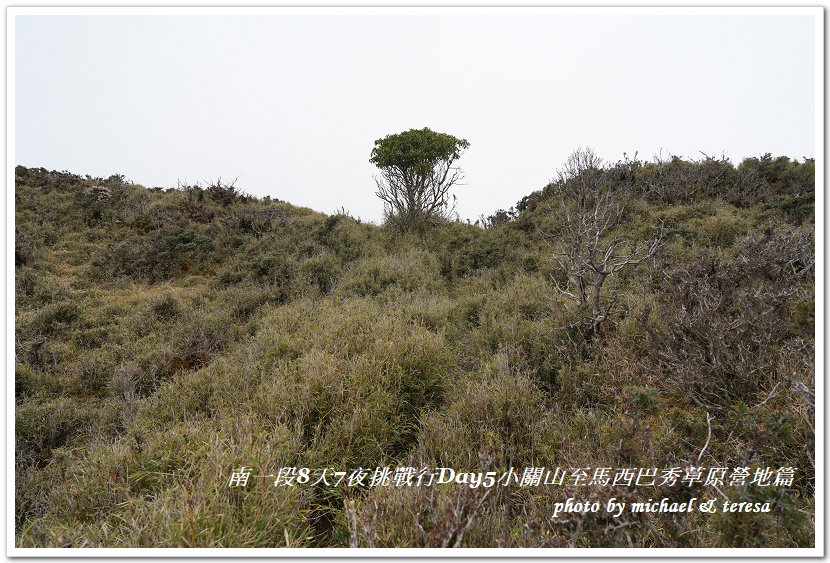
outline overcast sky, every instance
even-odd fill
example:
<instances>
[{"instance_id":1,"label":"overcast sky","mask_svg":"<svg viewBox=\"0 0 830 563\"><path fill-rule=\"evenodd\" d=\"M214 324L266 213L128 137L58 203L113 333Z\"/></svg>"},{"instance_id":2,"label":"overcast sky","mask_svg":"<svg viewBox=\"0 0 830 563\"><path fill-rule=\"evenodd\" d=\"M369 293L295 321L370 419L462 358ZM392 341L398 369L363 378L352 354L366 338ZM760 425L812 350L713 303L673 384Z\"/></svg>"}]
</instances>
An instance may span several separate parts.
<instances>
[{"instance_id":1,"label":"overcast sky","mask_svg":"<svg viewBox=\"0 0 830 563\"><path fill-rule=\"evenodd\" d=\"M97 176L119 173L146 186L172 186L223 177L250 194L271 196L328 213L341 207L368 220L380 221L383 207L374 194L373 167L368 161L375 138L422 126L468 139L471 145L459 161L468 179L457 191L459 215L471 219L509 206L546 183L575 148L588 145L607 160L618 160L624 152L650 157L660 151L692 157L724 153L734 161L768 152L801 158L815 153L815 23L811 16L604 16L544 15L485 16L472 14L461 16L30 16L17 16L15 49L16 163Z\"/></svg>"}]
</instances>

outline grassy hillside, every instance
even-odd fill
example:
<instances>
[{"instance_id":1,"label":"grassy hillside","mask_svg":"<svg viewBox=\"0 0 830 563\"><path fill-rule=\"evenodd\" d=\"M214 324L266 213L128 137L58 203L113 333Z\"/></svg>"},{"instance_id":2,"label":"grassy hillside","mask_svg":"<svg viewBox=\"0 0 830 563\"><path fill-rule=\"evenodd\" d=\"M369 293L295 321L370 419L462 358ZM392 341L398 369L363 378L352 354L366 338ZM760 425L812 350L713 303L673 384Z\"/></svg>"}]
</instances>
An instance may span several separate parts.
<instances>
[{"instance_id":1,"label":"grassy hillside","mask_svg":"<svg viewBox=\"0 0 830 563\"><path fill-rule=\"evenodd\" d=\"M613 274L603 290L615 300L600 335L590 329L590 311L559 290L568 279L556 257L562 242L555 183L475 225L445 221L408 233L361 222L344 213L330 216L275 200L251 198L220 182L207 188L148 189L115 176L105 179L20 167L16 168L15 295L16 545L21 546L193 547L506 546L806 547L814 545L814 164L767 156L734 165L721 160L647 162L624 161L603 171L603 182L627 188L625 219L612 234L643 242L662 224L662 244L654 257ZM620 486L496 487L489 491L454 485L402 488L274 487L270 479L253 478L245 489L226 487L232 470L245 464L264 476L287 466L343 469L380 466L449 467L466 471L503 471L511 467L797 467L792 487L726 486L721 493L734 501L773 502L771 514L644 514L613 519L603 514L550 519L553 504L568 498L670 497L678 500L717 494L701 485L632 491Z\"/></svg>"}]
</instances>

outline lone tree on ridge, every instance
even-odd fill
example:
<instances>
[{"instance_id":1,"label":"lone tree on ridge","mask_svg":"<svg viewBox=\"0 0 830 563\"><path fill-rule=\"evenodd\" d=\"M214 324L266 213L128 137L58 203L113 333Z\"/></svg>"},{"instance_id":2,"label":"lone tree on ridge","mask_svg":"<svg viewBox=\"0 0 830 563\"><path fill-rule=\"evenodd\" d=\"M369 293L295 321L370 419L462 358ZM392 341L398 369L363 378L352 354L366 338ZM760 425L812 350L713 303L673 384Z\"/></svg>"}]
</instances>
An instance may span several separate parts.
<instances>
[{"instance_id":1,"label":"lone tree on ridge","mask_svg":"<svg viewBox=\"0 0 830 563\"><path fill-rule=\"evenodd\" d=\"M375 141L370 161L380 169L381 175L374 178L378 188L376 194L383 201L386 220L403 229L408 229L425 223L434 218L448 218L451 213L449 189L464 179L461 170L453 165L460 157L462 151L469 147L469 141L425 128L420 130L414 129L384 137Z\"/></svg>"}]
</instances>

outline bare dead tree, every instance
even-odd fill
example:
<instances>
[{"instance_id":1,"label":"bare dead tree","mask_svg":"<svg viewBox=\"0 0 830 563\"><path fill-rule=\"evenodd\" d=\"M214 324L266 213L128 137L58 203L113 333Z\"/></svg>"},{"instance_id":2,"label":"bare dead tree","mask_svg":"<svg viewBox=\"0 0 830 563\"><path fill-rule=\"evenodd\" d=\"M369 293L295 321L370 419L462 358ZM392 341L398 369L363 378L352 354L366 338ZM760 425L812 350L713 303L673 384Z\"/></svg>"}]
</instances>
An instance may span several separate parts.
<instances>
[{"instance_id":1,"label":"bare dead tree","mask_svg":"<svg viewBox=\"0 0 830 563\"><path fill-rule=\"evenodd\" d=\"M629 192L624 185L609 181L604 163L590 148L576 150L569 158L553 183L554 203L552 207L557 225L558 242L553 253L555 259L567 276L567 284L556 283L558 290L582 307L590 307L591 329L595 336L601 336L601 325L608 318L616 302L615 293L608 295L603 291L606 281L624 268L642 263L655 255L662 241L662 228L656 229L655 234L646 242L631 240L620 235L616 228L622 221L626 208L626 198Z\"/></svg>"}]
</instances>

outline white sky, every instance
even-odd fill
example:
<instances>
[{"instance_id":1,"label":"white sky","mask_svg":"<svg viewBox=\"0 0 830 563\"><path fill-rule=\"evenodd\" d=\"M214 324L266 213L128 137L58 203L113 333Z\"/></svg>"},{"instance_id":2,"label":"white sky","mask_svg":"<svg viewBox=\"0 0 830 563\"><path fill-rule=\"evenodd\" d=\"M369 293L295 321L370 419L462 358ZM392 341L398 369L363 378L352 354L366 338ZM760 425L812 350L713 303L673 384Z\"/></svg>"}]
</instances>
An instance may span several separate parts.
<instances>
[{"instance_id":1,"label":"white sky","mask_svg":"<svg viewBox=\"0 0 830 563\"><path fill-rule=\"evenodd\" d=\"M546 183L575 147L589 145L607 160L618 160L624 152L649 158L661 150L690 157L723 152L735 162L767 152L800 158L815 155L815 23L811 16L487 16L470 14L461 16L17 16L15 55L16 163L97 176L119 173L149 187L224 178L252 195L267 195L329 213L341 207L368 220L380 221L383 209L371 177L377 172L368 160L375 138L422 126L468 139L472 145L459 162L468 180L457 190L460 217L473 219L511 205Z\"/></svg>"}]
</instances>

